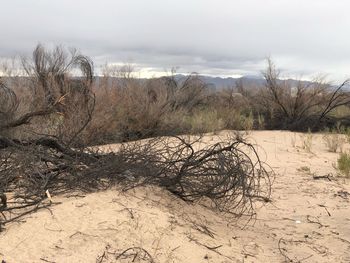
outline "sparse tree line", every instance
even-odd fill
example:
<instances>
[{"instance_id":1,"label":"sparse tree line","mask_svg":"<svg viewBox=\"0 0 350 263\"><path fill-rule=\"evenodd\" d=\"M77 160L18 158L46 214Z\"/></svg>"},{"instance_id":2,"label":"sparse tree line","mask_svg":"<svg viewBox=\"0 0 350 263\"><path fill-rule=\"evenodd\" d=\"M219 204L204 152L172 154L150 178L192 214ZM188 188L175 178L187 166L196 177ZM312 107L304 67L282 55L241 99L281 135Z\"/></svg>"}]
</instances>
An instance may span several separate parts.
<instances>
[{"instance_id":1,"label":"sparse tree line","mask_svg":"<svg viewBox=\"0 0 350 263\"><path fill-rule=\"evenodd\" d=\"M38 47L34 53L34 58L32 63L22 59L22 67L27 77L2 78L1 121L0 127L18 126L31 120L30 125L26 125L26 136L35 136L27 132L31 127L35 127L35 132L40 132L63 138L78 133L79 137L73 136L72 141L88 144L100 144L106 142L126 141L162 135L168 135L213 132L224 129L240 130L263 129L285 129L297 131L317 130L334 127L340 123L348 127L350 112L349 103L348 80L335 87L320 79L308 82L300 81L293 83L279 79L279 73L272 61L268 60L267 68L263 73L265 84L261 86L256 85L252 87L241 80L234 86L215 90L202 81L199 75L193 74L181 79L172 74L165 77L142 80L135 78L131 66L115 67L106 66L98 80L94 81L91 69L85 67L92 62L72 49L71 61L66 61L63 48L58 48L50 54L38 51L44 47ZM65 73L76 74L77 66L81 71L80 77L67 77ZM49 116L50 122L43 124L39 116ZM48 89L48 85L55 86L52 92ZM21 112L27 113L19 118ZM10 87L10 92L3 92ZM20 127L16 132L21 133ZM9 124L9 120L16 121Z\"/></svg>"},{"instance_id":2,"label":"sparse tree line","mask_svg":"<svg viewBox=\"0 0 350 263\"><path fill-rule=\"evenodd\" d=\"M349 126L350 106L349 80L346 80L338 86L333 86L320 79L308 82L304 81L298 81L292 82L279 79L279 73L272 61L268 60L267 68L263 73L265 84L261 86L246 85L243 80L237 81L235 86L216 90L209 87L198 75L192 74L178 80L175 75L140 81L132 77L132 74L112 74L108 71L94 88L96 96L96 105L95 118L88 129L99 131L98 139L115 140L124 141L163 135L215 132L223 129L238 130L269 129L280 129L296 131L317 131L338 126ZM122 76L117 79L112 76ZM126 70L132 70L129 66Z\"/></svg>"}]
</instances>

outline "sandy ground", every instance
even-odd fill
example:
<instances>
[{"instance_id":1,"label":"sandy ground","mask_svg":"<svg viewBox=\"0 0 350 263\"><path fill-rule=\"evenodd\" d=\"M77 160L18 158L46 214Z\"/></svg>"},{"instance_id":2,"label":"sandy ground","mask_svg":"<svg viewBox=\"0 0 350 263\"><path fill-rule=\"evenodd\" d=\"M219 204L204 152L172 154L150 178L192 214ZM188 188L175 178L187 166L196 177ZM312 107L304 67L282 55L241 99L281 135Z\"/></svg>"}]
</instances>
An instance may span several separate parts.
<instances>
[{"instance_id":1,"label":"sandy ground","mask_svg":"<svg viewBox=\"0 0 350 263\"><path fill-rule=\"evenodd\" d=\"M243 218L237 221L229 220L219 213L210 210L198 204L188 204L161 189L154 187L143 187L123 193L115 189L83 196L63 197L53 197L55 201L62 203L28 216L24 221L6 226L6 230L0 234L0 260L7 262L150 262L150 257L156 262L350 262L350 180L335 176L337 171L333 168L339 154L328 152L321 135L313 135L311 153L302 148L303 135L289 132L272 131L260 131L250 133L249 138L260 146L260 155L275 169L276 177L273 185L272 202L260 207L257 211L257 219L241 229L248 222ZM321 176L329 175L330 180L325 179L314 180L313 175ZM205 138L215 142L216 136Z\"/></svg>"}]
</instances>

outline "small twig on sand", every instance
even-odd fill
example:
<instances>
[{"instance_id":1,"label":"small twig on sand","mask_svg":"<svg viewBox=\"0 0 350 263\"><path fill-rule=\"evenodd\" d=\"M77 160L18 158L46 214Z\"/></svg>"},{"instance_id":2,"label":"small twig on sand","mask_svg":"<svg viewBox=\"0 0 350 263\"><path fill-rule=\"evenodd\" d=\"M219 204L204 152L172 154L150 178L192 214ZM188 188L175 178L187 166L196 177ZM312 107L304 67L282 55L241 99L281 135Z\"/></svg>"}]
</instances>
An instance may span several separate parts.
<instances>
[{"instance_id":1,"label":"small twig on sand","mask_svg":"<svg viewBox=\"0 0 350 263\"><path fill-rule=\"evenodd\" d=\"M140 255L140 251L142 253L144 253L143 259L147 258L147 261L148 259L150 263L155 263L154 259L153 258L149 253L148 251L141 247L130 247L118 255L117 255L115 259L117 260L123 256L127 256L128 257L126 254L128 253L126 252L134 252L131 254L133 257L132 263L133 262L134 262L136 258Z\"/></svg>"},{"instance_id":2,"label":"small twig on sand","mask_svg":"<svg viewBox=\"0 0 350 263\"><path fill-rule=\"evenodd\" d=\"M323 207L326 211L329 216L331 216L331 215L326 206L324 205L318 204L318 206Z\"/></svg>"},{"instance_id":3,"label":"small twig on sand","mask_svg":"<svg viewBox=\"0 0 350 263\"><path fill-rule=\"evenodd\" d=\"M220 252L219 252L215 250L219 248L222 247L222 245L214 246L209 246L204 244L200 242L196 239L189 235L187 237L190 239L188 240L195 242L195 243L208 249L211 250L220 255L223 256Z\"/></svg>"},{"instance_id":4,"label":"small twig on sand","mask_svg":"<svg viewBox=\"0 0 350 263\"><path fill-rule=\"evenodd\" d=\"M321 223L320 222L318 218L317 217L313 217L315 220L311 219L312 217L313 216L307 215L307 221L310 223L318 224L319 226L319 228L324 227L328 227L328 225L324 225Z\"/></svg>"},{"instance_id":5,"label":"small twig on sand","mask_svg":"<svg viewBox=\"0 0 350 263\"><path fill-rule=\"evenodd\" d=\"M79 234L82 235L93 237L97 237L98 239L99 236L87 234L80 231L76 231L75 233L69 236L69 238L71 238Z\"/></svg>"},{"instance_id":6,"label":"small twig on sand","mask_svg":"<svg viewBox=\"0 0 350 263\"><path fill-rule=\"evenodd\" d=\"M131 219L135 219L134 218L133 210L130 208L125 207L124 209L118 211L121 211L119 212L126 210L129 214L131 218Z\"/></svg>"},{"instance_id":7,"label":"small twig on sand","mask_svg":"<svg viewBox=\"0 0 350 263\"><path fill-rule=\"evenodd\" d=\"M287 250L286 249L281 247L281 242L285 242L283 238L280 238L278 242L278 248L281 255L285 258L285 262L293 262L293 260L289 258L285 252L283 252Z\"/></svg>"},{"instance_id":8,"label":"small twig on sand","mask_svg":"<svg viewBox=\"0 0 350 263\"><path fill-rule=\"evenodd\" d=\"M202 224L197 224L196 222L192 222L193 226L194 229L198 231L211 237L212 238L214 238L215 233L206 226Z\"/></svg>"},{"instance_id":9,"label":"small twig on sand","mask_svg":"<svg viewBox=\"0 0 350 263\"><path fill-rule=\"evenodd\" d=\"M278 248L281 255L285 258L285 262L292 263L299 263L303 261L312 257L314 255L310 255L304 258L300 259L292 259L288 256L286 252L288 250L285 248L281 247L281 243L287 244L286 243L286 242L295 243L305 243L305 241L295 240L296 241L292 241L294 240L288 241L282 238L280 238L278 242Z\"/></svg>"},{"instance_id":10,"label":"small twig on sand","mask_svg":"<svg viewBox=\"0 0 350 263\"><path fill-rule=\"evenodd\" d=\"M327 179L328 181L332 181L331 178L332 175L330 174L326 174L328 175L318 176L314 175L313 178L315 180L323 179Z\"/></svg>"},{"instance_id":11,"label":"small twig on sand","mask_svg":"<svg viewBox=\"0 0 350 263\"><path fill-rule=\"evenodd\" d=\"M52 263L57 263L54 261L46 260L45 258L40 258L41 261Z\"/></svg>"},{"instance_id":12,"label":"small twig on sand","mask_svg":"<svg viewBox=\"0 0 350 263\"><path fill-rule=\"evenodd\" d=\"M104 259L105 257L106 259L106 251L104 251L103 254L96 259L96 263L102 263Z\"/></svg>"}]
</instances>

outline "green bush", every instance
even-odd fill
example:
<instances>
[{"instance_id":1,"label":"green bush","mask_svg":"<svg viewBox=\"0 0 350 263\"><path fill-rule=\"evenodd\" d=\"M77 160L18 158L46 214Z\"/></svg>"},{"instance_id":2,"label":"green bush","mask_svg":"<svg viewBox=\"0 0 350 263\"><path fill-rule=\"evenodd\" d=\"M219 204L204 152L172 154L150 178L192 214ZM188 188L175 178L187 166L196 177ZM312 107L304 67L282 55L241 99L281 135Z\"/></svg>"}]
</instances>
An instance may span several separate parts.
<instances>
[{"instance_id":1,"label":"green bush","mask_svg":"<svg viewBox=\"0 0 350 263\"><path fill-rule=\"evenodd\" d=\"M224 127L224 123L222 119L218 117L218 114L216 110L197 110L192 116L188 116L187 119L188 126L190 126L190 132L193 133L198 133L215 132L223 129Z\"/></svg>"},{"instance_id":2,"label":"green bush","mask_svg":"<svg viewBox=\"0 0 350 263\"><path fill-rule=\"evenodd\" d=\"M341 153L339 158L338 159L338 168L342 174L343 174L348 177L350 176L350 154L346 153Z\"/></svg>"}]
</instances>

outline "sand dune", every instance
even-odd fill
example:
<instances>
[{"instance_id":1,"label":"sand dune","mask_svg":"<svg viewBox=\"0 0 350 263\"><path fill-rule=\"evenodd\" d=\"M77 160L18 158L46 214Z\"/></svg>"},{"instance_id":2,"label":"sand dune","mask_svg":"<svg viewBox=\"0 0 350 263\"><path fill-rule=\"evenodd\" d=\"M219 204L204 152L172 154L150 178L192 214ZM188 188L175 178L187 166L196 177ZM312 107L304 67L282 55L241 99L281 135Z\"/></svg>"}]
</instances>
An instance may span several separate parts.
<instances>
[{"instance_id":1,"label":"sand dune","mask_svg":"<svg viewBox=\"0 0 350 263\"><path fill-rule=\"evenodd\" d=\"M20 222L7 225L5 231L0 234L0 258L6 262L151 262L151 258L156 262L291 262L350 262L350 180L337 176L334 166L339 153L329 153L320 135L313 135L311 153L302 148L303 135L289 132L271 131L257 131L249 134L249 140L259 145L259 153L277 173L273 185L272 202L257 205L257 218L248 222L246 218L235 220L197 204L186 203L166 191L156 187L143 187L123 192L116 189L89 194L85 196L54 196L53 200L59 204L30 215ZM206 140L215 141L217 137L207 135ZM314 175L321 176L327 175L329 179L325 178L314 179ZM228 132L222 132L220 136L225 136Z\"/></svg>"}]
</instances>

